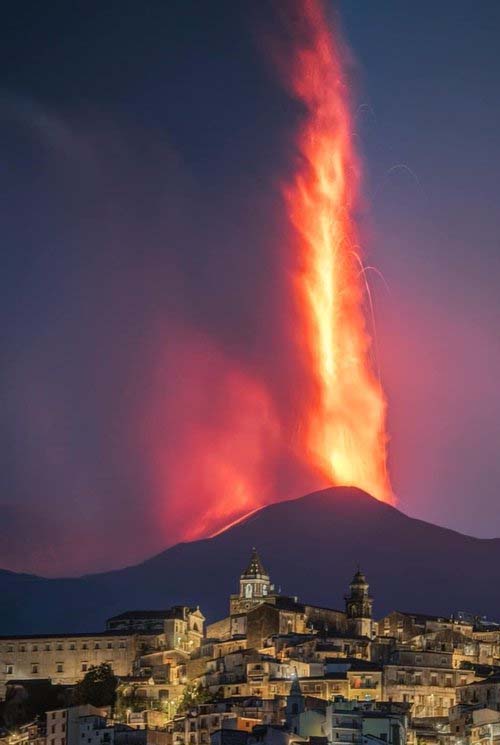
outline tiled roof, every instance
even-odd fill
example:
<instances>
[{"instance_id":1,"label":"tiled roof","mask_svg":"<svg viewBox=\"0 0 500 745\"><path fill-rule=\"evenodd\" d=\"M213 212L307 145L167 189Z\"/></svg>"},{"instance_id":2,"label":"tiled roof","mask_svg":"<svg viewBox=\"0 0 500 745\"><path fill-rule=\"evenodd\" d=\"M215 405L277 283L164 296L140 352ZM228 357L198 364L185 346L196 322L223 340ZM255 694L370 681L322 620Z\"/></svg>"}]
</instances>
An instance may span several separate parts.
<instances>
[{"instance_id":1,"label":"tiled roof","mask_svg":"<svg viewBox=\"0 0 500 745\"><path fill-rule=\"evenodd\" d=\"M266 571L258 554L255 548L253 547L251 557L249 563L246 568L241 577L250 578L254 578L262 576L268 576Z\"/></svg>"},{"instance_id":2,"label":"tiled roof","mask_svg":"<svg viewBox=\"0 0 500 745\"><path fill-rule=\"evenodd\" d=\"M107 630L109 631L64 633L31 634L21 635L9 635L0 637L0 642L15 640L38 640L55 639L88 638L97 638L118 637L133 636L137 635L137 631L127 630ZM145 636L150 634L141 634Z\"/></svg>"}]
</instances>

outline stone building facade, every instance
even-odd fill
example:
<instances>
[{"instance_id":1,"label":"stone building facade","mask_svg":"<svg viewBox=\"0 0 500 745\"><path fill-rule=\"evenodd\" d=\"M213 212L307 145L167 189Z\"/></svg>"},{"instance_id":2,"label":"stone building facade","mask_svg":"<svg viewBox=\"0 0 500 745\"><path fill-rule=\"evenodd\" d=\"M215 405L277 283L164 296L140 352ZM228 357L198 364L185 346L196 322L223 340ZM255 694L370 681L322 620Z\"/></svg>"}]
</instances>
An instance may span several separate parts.
<instances>
[{"instance_id":1,"label":"stone building facade","mask_svg":"<svg viewBox=\"0 0 500 745\"><path fill-rule=\"evenodd\" d=\"M384 665L384 696L386 700L411 704L413 716L422 718L431 717L446 717L457 701L457 688L472 681L475 676L475 671L453 667L451 653L441 652L429 652L404 648L394 653L394 663Z\"/></svg>"},{"instance_id":2,"label":"stone building facade","mask_svg":"<svg viewBox=\"0 0 500 745\"><path fill-rule=\"evenodd\" d=\"M81 634L54 634L35 636L9 636L0 638L0 698L4 697L6 684L11 680L20 679L51 679L54 683L73 684L79 681L91 667L104 663L109 663L117 675L127 675L131 673L135 660L154 643L154 636L128 632L106 631L108 632Z\"/></svg>"}]
</instances>

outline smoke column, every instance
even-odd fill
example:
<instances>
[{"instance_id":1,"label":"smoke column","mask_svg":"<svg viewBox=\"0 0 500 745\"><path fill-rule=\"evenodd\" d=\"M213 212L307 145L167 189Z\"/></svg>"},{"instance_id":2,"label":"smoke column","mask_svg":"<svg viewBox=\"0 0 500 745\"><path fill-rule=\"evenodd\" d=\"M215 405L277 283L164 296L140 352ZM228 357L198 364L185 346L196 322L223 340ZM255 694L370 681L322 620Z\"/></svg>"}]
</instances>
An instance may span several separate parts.
<instances>
[{"instance_id":1,"label":"smoke column","mask_svg":"<svg viewBox=\"0 0 500 745\"><path fill-rule=\"evenodd\" d=\"M293 289L298 309L299 338L313 390L304 406L301 445L309 461L334 484L358 486L380 499L390 501L392 496L386 468L385 398L379 382L374 374L370 353L371 342L367 331L363 308L366 290L363 267L359 253L355 216L359 198L359 162L353 144L353 125L339 36L332 29L320 0L305 0L298 4L297 23L293 31L287 60L280 59L291 93L304 105L305 113L297 140L299 159L295 174L284 190L289 217L297 235L298 268L295 274Z\"/></svg>"}]
</instances>

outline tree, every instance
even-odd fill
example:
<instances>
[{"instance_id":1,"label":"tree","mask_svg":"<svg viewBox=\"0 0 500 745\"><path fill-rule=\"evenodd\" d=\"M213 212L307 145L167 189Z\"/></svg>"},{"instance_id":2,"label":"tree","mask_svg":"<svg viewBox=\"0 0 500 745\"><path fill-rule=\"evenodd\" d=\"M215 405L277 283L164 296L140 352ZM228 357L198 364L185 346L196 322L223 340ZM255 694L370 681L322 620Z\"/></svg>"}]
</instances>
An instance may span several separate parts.
<instances>
[{"instance_id":1,"label":"tree","mask_svg":"<svg viewBox=\"0 0 500 745\"><path fill-rule=\"evenodd\" d=\"M75 704L90 704L97 707L108 706L114 706L116 698L116 691L118 680L109 664L105 663L98 666L92 666L81 681L76 685L74 698Z\"/></svg>"},{"instance_id":2,"label":"tree","mask_svg":"<svg viewBox=\"0 0 500 745\"><path fill-rule=\"evenodd\" d=\"M186 686L178 707L178 713L184 713L201 704L210 702L212 701L212 697L208 689L196 684L192 684Z\"/></svg>"}]
</instances>

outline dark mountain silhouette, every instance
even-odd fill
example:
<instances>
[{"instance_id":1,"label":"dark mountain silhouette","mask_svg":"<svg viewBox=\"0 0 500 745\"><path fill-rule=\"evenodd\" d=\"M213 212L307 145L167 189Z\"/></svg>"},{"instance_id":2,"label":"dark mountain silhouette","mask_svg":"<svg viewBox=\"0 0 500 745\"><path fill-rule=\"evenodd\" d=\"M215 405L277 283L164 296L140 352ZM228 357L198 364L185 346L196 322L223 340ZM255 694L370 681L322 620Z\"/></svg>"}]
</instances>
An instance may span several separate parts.
<instances>
[{"instance_id":1,"label":"dark mountain silhouette","mask_svg":"<svg viewBox=\"0 0 500 745\"><path fill-rule=\"evenodd\" d=\"M239 574L246 565L252 547L256 545L273 582L287 594L296 595L310 603L343 608L343 596L358 563L366 573L375 602L376 616L394 609L442 614L465 609L491 618L500 617L500 539L477 539L412 518L356 489L338 487L316 492L299 499L275 504L261 509L249 518L211 539L179 544L138 565L112 572L67 579L45 579L31 575L0 571L0 635L51 632L93 631L102 629L106 618L128 609L148 609L165 608L173 604L198 604L211 621L226 614L229 594L237 590Z\"/></svg>"}]
</instances>

